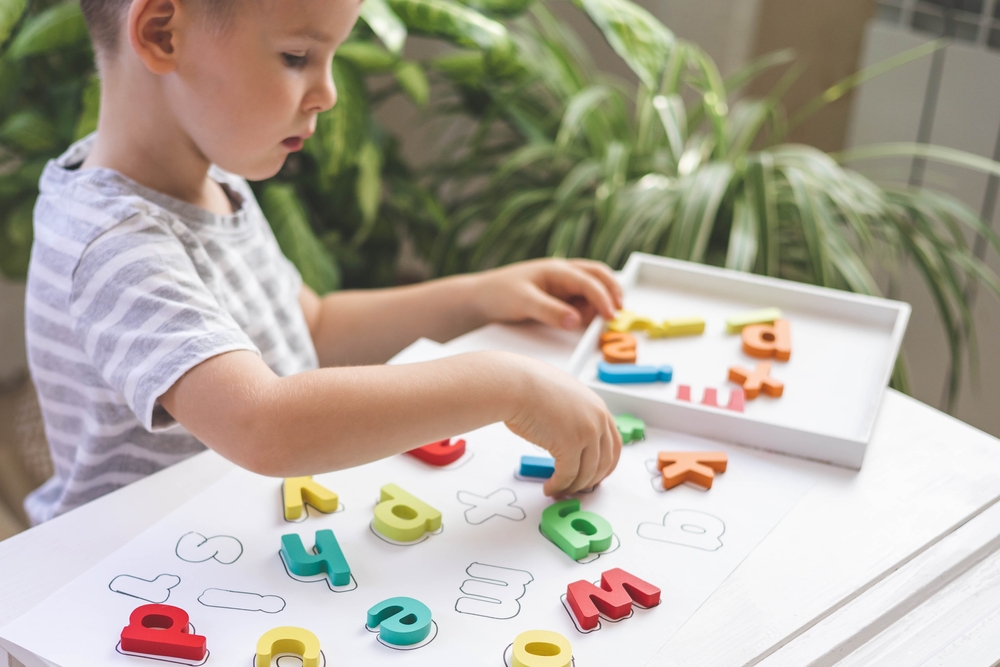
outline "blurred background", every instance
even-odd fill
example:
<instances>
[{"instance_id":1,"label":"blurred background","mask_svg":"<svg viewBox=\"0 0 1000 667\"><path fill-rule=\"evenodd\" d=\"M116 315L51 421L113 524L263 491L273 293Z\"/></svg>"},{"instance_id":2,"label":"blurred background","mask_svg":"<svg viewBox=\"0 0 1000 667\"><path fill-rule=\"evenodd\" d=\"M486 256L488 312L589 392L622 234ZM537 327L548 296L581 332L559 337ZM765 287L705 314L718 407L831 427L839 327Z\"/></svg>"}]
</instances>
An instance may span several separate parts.
<instances>
[{"instance_id":1,"label":"blurred background","mask_svg":"<svg viewBox=\"0 0 1000 667\"><path fill-rule=\"evenodd\" d=\"M283 248L317 290L395 284L542 255L598 257L619 268L631 250L641 250L908 301L914 308L894 386L995 436L1000 436L1000 303L996 291L1000 260L994 242L1000 151L1000 0L640 0L524 1L368 0L364 18L334 64L341 102L320 120L317 136L274 180L254 186ZM0 506L0 538L24 525L19 499L48 473L25 361L22 282L30 239L30 207L40 165L95 126L98 85L74 4L37 1L9 27L0 63L0 262ZM430 19L412 9L421 2L432 4Z\"/></svg>"}]
</instances>

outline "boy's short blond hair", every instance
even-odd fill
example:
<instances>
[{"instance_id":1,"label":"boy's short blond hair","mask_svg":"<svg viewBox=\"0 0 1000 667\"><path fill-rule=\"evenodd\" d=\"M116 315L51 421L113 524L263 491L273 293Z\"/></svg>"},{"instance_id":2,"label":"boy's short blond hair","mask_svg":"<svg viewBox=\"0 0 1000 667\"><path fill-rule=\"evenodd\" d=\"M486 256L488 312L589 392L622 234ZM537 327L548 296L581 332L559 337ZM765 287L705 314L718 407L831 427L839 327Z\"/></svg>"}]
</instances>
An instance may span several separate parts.
<instances>
[{"instance_id":1,"label":"boy's short blond hair","mask_svg":"<svg viewBox=\"0 0 1000 667\"><path fill-rule=\"evenodd\" d=\"M114 54L117 48L120 24L133 0L80 0L81 9L86 21L92 41L97 49ZM218 22L218 28L223 26L237 0L194 0L191 4L204 8L206 15Z\"/></svg>"}]
</instances>

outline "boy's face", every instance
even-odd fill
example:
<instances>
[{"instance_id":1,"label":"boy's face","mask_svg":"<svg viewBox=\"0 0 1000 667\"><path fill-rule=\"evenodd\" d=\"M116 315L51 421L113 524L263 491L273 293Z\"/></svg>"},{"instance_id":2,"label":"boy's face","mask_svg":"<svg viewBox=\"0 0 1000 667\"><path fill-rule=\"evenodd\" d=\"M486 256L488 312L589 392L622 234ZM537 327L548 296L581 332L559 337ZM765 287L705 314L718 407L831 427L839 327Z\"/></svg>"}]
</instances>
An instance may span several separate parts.
<instances>
[{"instance_id":1,"label":"boy's face","mask_svg":"<svg viewBox=\"0 0 1000 667\"><path fill-rule=\"evenodd\" d=\"M335 48L346 39L358 17L360 0L245 0L238 4L228 26L220 31L213 28L210 21L197 20L189 23L188 29L177 35L175 75L167 81L171 109L199 150L211 162L251 180L260 180L275 175L290 152L299 150L315 128L317 114L334 106L337 96L330 68Z\"/></svg>"}]
</instances>

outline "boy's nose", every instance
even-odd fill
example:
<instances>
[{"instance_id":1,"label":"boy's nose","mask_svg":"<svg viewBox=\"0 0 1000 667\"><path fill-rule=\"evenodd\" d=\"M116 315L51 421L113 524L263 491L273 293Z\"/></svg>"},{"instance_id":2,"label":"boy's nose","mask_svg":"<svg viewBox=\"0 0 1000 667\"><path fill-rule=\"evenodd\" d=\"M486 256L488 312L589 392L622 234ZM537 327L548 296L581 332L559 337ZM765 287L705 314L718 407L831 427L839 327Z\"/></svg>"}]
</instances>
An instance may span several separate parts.
<instances>
[{"instance_id":1,"label":"boy's nose","mask_svg":"<svg viewBox=\"0 0 1000 667\"><path fill-rule=\"evenodd\" d=\"M321 112L331 109L337 103L337 91L335 83L333 79L331 70L327 68L327 73L317 91L316 98L316 104Z\"/></svg>"}]
</instances>

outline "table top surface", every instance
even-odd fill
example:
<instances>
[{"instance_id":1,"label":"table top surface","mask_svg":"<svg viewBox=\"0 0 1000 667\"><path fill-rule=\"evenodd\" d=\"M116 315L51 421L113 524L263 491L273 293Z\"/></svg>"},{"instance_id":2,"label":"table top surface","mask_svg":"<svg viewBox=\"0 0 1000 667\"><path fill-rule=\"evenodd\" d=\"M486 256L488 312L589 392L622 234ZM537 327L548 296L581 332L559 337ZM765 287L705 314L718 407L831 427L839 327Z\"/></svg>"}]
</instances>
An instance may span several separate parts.
<instances>
[{"instance_id":1,"label":"table top surface","mask_svg":"<svg viewBox=\"0 0 1000 667\"><path fill-rule=\"evenodd\" d=\"M946 545L966 544L964 534L997 530L997 540L970 548L983 555L967 565L969 569L1000 548L1000 510L1000 444L999 440L890 389L884 399L862 470L829 478L818 483L667 643L649 665L662 666L784 664L783 655L797 655L786 664L805 664L793 650L832 624L831 619L862 607L861 602L877 594L918 565L925 568ZM0 627L19 617L232 469L233 465L210 450L0 543ZM579 335L533 326L491 326L453 341L452 350L504 349L527 354L561 367L567 363ZM959 530L974 520L974 529ZM899 608L899 619L911 610Z\"/></svg>"}]
</instances>

